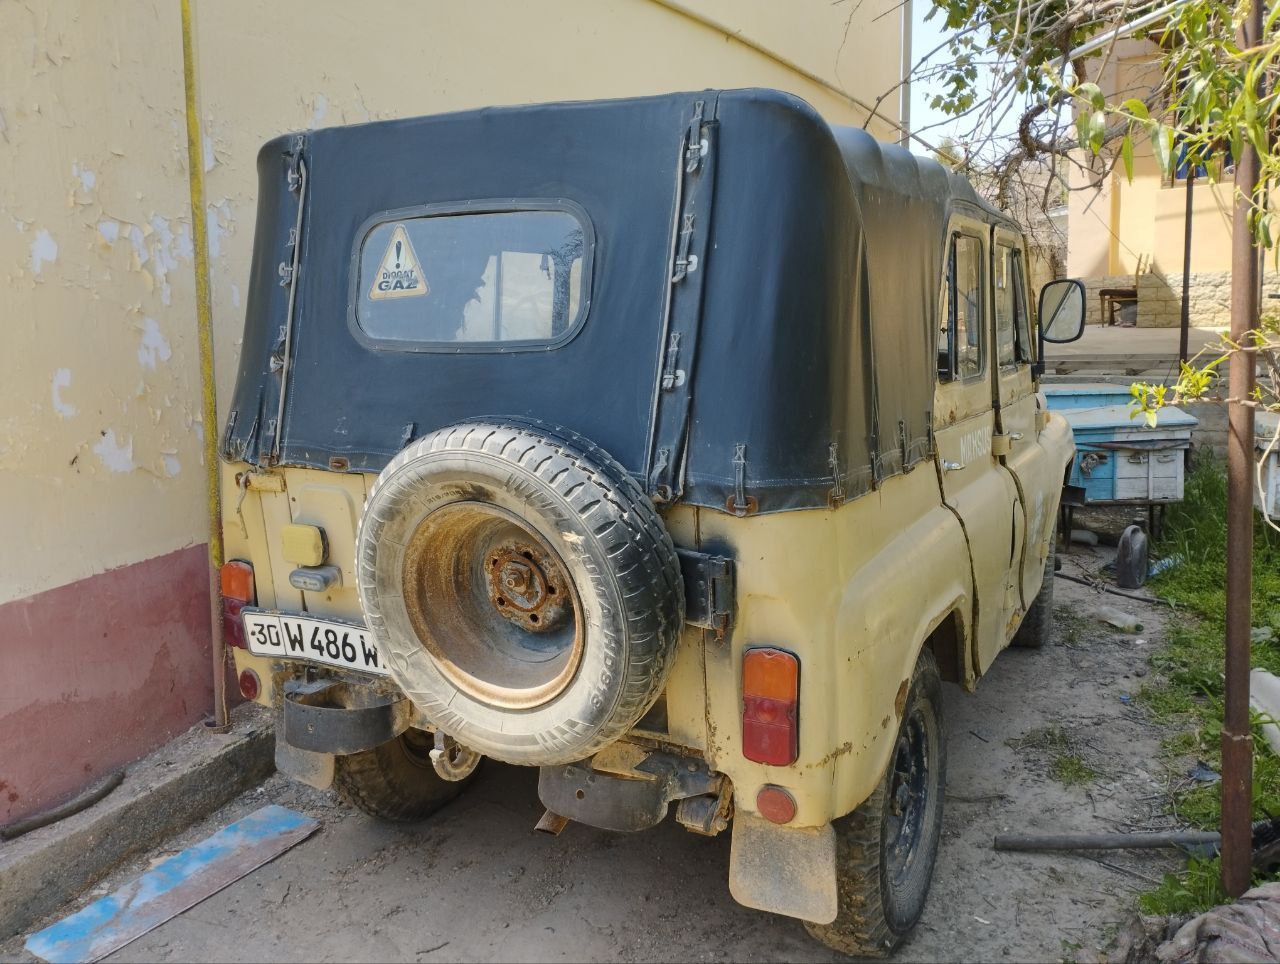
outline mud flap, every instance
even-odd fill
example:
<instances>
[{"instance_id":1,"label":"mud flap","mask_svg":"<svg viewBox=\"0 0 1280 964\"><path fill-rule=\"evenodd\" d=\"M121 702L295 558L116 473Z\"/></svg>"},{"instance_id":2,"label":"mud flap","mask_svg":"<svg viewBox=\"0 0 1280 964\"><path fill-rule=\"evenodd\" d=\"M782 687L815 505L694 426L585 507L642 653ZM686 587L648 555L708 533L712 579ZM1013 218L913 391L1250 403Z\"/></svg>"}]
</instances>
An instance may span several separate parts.
<instances>
[{"instance_id":1,"label":"mud flap","mask_svg":"<svg viewBox=\"0 0 1280 964\"><path fill-rule=\"evenodd\" d=\"M789 828L776 825L754 814L740 811L733 818L729 887L733 898L744 906L822 924L831 923L837 915L836 844L834 830L829 824L820 828Z\"/></svg>"},{"instance_id":2,"label":"mud flap","mask_svg":"<svg viewBox=\"0 0 1280 964\"><path fill-rule=\"evenodd\" d=\"M335 775L335 754L300 749L289 744L284 738L282 728L277 728L275 759L276 770L294 780L322 790L332 786Z\"/></svg>"}]
</instances>

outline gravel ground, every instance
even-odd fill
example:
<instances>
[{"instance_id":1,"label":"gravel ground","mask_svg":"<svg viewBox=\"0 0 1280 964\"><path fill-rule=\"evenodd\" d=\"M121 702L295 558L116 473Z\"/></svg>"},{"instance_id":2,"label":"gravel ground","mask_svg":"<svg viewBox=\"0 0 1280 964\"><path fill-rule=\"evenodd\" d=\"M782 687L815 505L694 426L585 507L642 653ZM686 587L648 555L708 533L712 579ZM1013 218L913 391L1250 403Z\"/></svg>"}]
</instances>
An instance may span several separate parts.
<instances>
[{"instance_id":1,"label":"gravel ground","mask_svg":"<svg viewBox=\"0 0 1280 964\"><path fill-rule=\"evenodd\" d=\"M672 821L637 836L614 834L574 825L557 838L532 832L540 813L534 770L489 764L464 797L420 825L388 826L347 810L330 795L274 777L156 851L129 863L64 912L120 886L155 862L270 801L316 816L323 826L319 834L108 958L121 961L719 961L842 961L809 939L799 922L743 909L728 894L729 833L711 839L689 834ZM1101 947L1130 916L1134 893L1153 884L1178 861L1165 853L1118 852L1096 855L996 853L992 835L1008 831L1095 831L1162 828L1170 775L1158 759L1162 730L1150 722L1136 700L1151 652L1162 645L1162 610L1057 579L1058 644L1040 652L1011 650L1000 657L972 696L947 686L950 753L944 838L925 916L898 961L1058 961ZM1138 634L1116 631L1097 618L1106 607L1137 615L1145 628ZM1101 558L1096 550L1076 549L1063 572L1096 567ZM32 960L16 938L0 946L4 960Z\"/></svg>"}]
</instances>

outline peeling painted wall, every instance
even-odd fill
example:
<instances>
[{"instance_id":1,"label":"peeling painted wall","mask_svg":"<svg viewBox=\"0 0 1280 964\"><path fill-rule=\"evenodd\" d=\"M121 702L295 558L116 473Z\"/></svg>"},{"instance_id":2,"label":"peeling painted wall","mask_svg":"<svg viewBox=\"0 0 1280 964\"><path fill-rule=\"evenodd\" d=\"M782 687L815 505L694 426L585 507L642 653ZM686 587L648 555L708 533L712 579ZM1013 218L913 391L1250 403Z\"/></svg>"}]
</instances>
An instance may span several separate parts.
<instances>
[{"instance_id":1,"label":"peeling painted wall","mask_svg":"<svg viewBox=\"0 0 1280 964\"><path fill-rule=\"evenodd\" d=\"M193 306L192 246L186 173L181 51L176 3L85 4L0 2L0 271L0 314L4 327L0 387L0 534L0 604L203 540L198 375Z\"/></svg>"}]
</instances>

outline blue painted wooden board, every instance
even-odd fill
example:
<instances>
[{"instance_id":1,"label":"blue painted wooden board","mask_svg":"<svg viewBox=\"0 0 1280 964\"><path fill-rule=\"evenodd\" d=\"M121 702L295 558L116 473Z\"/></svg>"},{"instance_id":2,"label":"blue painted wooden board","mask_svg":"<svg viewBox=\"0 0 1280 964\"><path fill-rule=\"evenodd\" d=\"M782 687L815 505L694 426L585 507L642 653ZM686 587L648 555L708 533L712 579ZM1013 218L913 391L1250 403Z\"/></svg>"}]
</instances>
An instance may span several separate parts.
<instances>
[{"instance_id":1,"label":"blue painted wooden board","mask_svg":"<svg viewBox=\"0 0 1280 964\"><path fill-rule=\"evenodd\" d=\"M65 962L96 961L181 913L300 842L319 828L319 822L284 807L269 805L230 825L200 843L169 858L120 889L28 938L25 949L51 964Z\"/></svg>"},{"instance_id":2,"label":"blue painted wooden board","mask_svg":"<svg viewBox=\"0 0 1280 964\"><path fill-rule=\"evenodd\" d=\"M1040 385L1050 411L1061 411L1102 406L1127 405L1132 399L1129 387L1104 383L1053 383Z\"/></svg>"}]
</instances>

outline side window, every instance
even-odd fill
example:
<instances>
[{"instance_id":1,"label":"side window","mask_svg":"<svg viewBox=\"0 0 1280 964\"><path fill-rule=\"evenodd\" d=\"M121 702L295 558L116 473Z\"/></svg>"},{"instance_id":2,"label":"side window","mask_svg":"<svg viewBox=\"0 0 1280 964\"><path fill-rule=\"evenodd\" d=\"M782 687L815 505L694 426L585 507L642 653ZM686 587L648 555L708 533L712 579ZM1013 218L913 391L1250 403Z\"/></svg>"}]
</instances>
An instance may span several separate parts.
<instances>
[{"instance_id":1,"label":"side window","mask_svg":"<svg viewBox=\"0 0 1280 964\"><path fill-rule=\"evenodd\" d=\"M1021 250L1013 249L1012 258L1013 302L1015 313L1016 356L1019 363L1030 364L1033 360L1028 292L1022 254Z\"/></svg>"},{"instance_id":2,"label":"side window","mask_svg":"<svg viewBox=\"0 0 1280 964\"><path fill-rule=\"evenodd\" d=\"M1002 369L1013 367L1017 365L1017 332L1020 310L1019 297L1014 278L1017 260L1014 248L1005 244L998 244L995 249L993 262L995 301L994 308L997 360Z\"/></svg>"},{"instance_id":3,"label":"side window","mask_svg":"<svg viewBox=\"0 0 1280 964\"><path fill-rule=\"evenodd\" d=\"M967 379L982 375L983 368L982 241L976 237L965 235L954 235L949 253L939 346L939 375L942 380Z\"/></svg>"}]
</instances>

